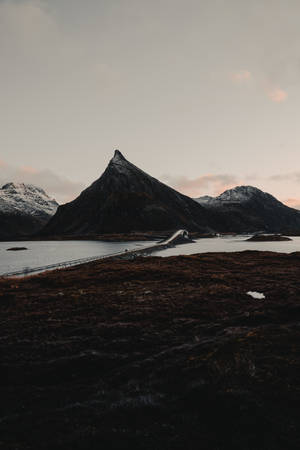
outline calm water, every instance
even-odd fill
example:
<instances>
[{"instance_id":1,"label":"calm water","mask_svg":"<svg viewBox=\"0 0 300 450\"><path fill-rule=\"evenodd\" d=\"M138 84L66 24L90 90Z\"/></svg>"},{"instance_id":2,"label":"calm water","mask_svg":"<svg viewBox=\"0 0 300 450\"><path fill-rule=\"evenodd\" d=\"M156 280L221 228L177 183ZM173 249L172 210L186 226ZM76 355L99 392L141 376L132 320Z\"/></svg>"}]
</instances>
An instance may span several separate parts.
<instances>
[{"instance_id":1,"label":"calm water","mask_svg":"<svg viewBox=\"0 0 300 450\"><path fill-rule=\"evenodd\" d=\"M77 259L106 255L123 251L126 249L140 248L150 244L150 242L112 242L90 241L24 241L20 242L0 242L0 275L5 273L35 268ZM12 247L25 247L29 250L21 251L6 251Z\"/></svg>"},{"instance_id":2,"label":"calm water","mask_svg":"<svg viewBox=\"0 0 300 450\"><path fill-rule=\"evenodd\" d=\"M249 250L269 251L276 252L289 253L297 251L300 251L300 237L291 237L292 241L262 242L249 242L245 241L251 236L241 236L199 239L194 243L186 244L160 251L151 255L164 256L172 256L176 255L212 252L235 252Z\"/></svg>"},{"instance_id":3,"label":"calm water","mask_svg":"<svg viewBox=\"0 0 300 450\"><path fill-rule=\"evenodd\" d=\"M151 245L154 242L112 242L90 241L24 241L22 242L0 242L0 275L5 273L30 269L73 260L98 256L102 256L124 251ZM300 237L292 237L293 241L271 242L246 242L247 236L224 237L204 239L200 239L193 243L181 245L151 254L164 257L167 256L211 252L234 252L248 250L254 250L290 253L296 251L300 251ZM29 250L15 252L6 250L12 247L25 247Z\"/></svg>"}]
</instances>

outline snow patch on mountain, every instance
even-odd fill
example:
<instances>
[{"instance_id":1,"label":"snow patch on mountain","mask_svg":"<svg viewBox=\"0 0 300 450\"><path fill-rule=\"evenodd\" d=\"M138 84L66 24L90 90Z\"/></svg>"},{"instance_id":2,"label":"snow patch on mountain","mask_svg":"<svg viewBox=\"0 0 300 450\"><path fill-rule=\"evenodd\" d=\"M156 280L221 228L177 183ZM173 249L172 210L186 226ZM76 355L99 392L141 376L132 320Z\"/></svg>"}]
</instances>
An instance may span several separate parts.
<instances>
[{"instance_id":1,"label":"snow patch on mountain","mask_svg":"<svg viewBox=\"0 0 300 450\"><path fill-rule=\"evenodd\" d=\"M57 211L58 203L47 195L44 190L31 184L17 183L11 183L6 184L0 188L0 213L3 214L40 216L51 216Z\"/></svg>"},{"instance_id":2,"label":"snow patch on mountain","mask_svg":"<svg viewBox=\"0 0 300 450\"><path fill-rule=\"evenodd\" d=\"M243 202L247 201L255 196L268 195L256 187L250 186L238 186L236 187L225 191L217 197L216 196L216 200L227 201Z\"/></svg>"},{"instance_id":3,"label":"snow patch on mountain","mask_svg":"<svg viewBox=\"0 0 300 450\"><path fill-rule=\"evenodd\" d=\"M225 191L217 197L212 197L208 195L193 199L203 205L214 206L218 206L223 203L243 203L248 201L256 197L268 197L268 198L272 197L271 195L266 193L255 187L251 186L239 186Z\"/></svg>"}]
</instances>

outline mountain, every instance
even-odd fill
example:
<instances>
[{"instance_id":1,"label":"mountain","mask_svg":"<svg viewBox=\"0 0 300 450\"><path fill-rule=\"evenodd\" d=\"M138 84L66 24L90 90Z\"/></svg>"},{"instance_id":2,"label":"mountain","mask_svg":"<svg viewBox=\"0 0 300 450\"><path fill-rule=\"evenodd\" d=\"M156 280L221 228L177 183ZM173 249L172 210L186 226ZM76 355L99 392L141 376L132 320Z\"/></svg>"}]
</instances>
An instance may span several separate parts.
<instances>
[{"instance_id":1,"label":"mountain","mask_svg":"<svg viewBox=\"0 0 300 450\"><path fill-rule=\"evenodd\" d=\"M216 198L207 196L195 200L183 195L152 177L125 159L121 152L116 150L106 169L99 179L81 193L75 200L59 207L56 213L41 232L42 236L77 236L92 235L104 233L122 233L134 231L159 231L185 228L190 231L209 232L257 232L255 231L300 233L300 211L287 207L272 196L252 186L240 186L226 191Z\"/></svg>"},{"instance_id":2,"label":"mountain","mask_svg":"<svg viewBox=\"0 0 300 450\"><path fill-rule=\"evenodd\" d=\"M208 211L192 199L178 192L155 179L125 159L121 152L116 150L105 171L99 179L86 189L73 201L59 207L56 213L42 232L43 235L89 235L109 232L152 231L171 230L181 228L187 228L191 230L207 232L212 230L215 225L213 212Z\"/></svg>"},{"instance_id":3,"label":"mountain","mask_svg":"<svg viewBox=\"0 0 300 450\"><path fill-rule=\"evenodd\" d=\"M220 231L247 232L263 231L268 232L300 233L300 211L289 207L283 204L270 194L266 193L255 187L251 186L238 186L234 188L227 190L217 197L211 197L207 196L194 199L208 211L215 212L219 217L222 226Z\"/></svg>"},{"instance_id":4,"label":"mountain","mask_svg":"<svg viewBox=\"0 0 300 450\"><path fill-rule=\"evenodd\" d=\"M206 195L198 198L193 199L200 204L205 204L209 202L214 199L214 197Z\"/></svg>"},{"instance_id":5,"label":"mountain","mask_svg":"<svg viewBox=\"0 0 300 450\"><path fill-rule=\"evenodd\" d=\"M19 237L25 237L37 232L47 223L50 218L56 211L59 203L52 199L40 188L30 184L16 183L6 183L0 190L0 239L13 239Z\"/></svg>"}]
</instances>

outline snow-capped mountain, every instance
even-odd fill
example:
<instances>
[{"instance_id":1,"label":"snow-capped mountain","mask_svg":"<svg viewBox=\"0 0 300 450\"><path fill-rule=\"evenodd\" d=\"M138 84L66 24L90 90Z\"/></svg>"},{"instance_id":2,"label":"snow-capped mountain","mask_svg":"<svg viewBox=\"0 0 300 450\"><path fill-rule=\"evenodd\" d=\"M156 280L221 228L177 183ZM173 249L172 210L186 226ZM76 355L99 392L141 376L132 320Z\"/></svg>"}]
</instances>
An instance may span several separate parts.
<instances>
[{"instance_id":1,"label":"snow-capped mountain","mask_svg":"<svg viewBox=\"0 0 300 450\"><path fill-rule=\"evenodd\" d=\"M270 194L252 186L238 186L224 192L216 197L212 197L206 196L194 199L208 210L213 211L221 218L222 227L220 231L226 231L228 230L238 232L251 232L261 230L272 232L300 232L300 211L288 207L282 203Z\"/></svg>"},{"instance_id":2,"label":"snow-capped mountain","mask_svg":"<svg viewBox=\"0 0 300 450\"><path fill-rule=\"evenodd\" d=\"M0 212L20 214L25 214L37 216L43 215L50 216L54 214L58 206L58 203L47 195L44 190L31 184L17 183L12 183L12 182L4 185L0 190Z\"/></svg>"},{"instance_id":3,"label":"snow-capped mountain","mask_svg":"<svg viewBox=\"0 0 300 450\"><path fill-rule=\"evenodd\" d=\"M171 230L181 228L187 228L191 230L207 231L212 230L213 221L211 213L193 200L169 187L152 177L125 159L121 152L116 150L105 171L100 178L84 191L73 201L58 208L57 212L42 232L47 235L59 235L94 234L108 232L148 231L152 230Z\"/></svg>"},{"instance_id":4,"label":"snow-capped mountain","mask_svg":"<svg viewBox=\"0 0 300 450\"><path fill-rule=\"evenodd\" d=\"M269 201L274 200L272 201L278 202L275 197L255 187L251 186L244 185L242 186L238 186L234 188L226 190L218 196L214 197L206 195L195 199L194 200L201 204L208 204L211 206L220 206L221 203L226 204L232 203L235 204L239 204L244 203L256 198L256 199L260 198L262 200Z\"/></svg>"},{"instance_id":5,"label":"snow-capped mountain","mask_svg":"<svg viewBox=\"0 0 300 450\"><path fill-rule=\"evenodd\" d=\"M53 215L57 211L58 204L55 200L50 198L43 189L30 184L16 183L11 182L4 185L0 190L0 239L8 239L32 234L40 230Z\"/></svg>"},{"instance_id":6,"label":"snow-capped mountain","mask_svg":"<svg viewBox=\"0 0 300 450\"><path fill-rule=\"evenodd\" d=\"M266 193L255 187L251 186L237 186L237 187L230 189L229 189L225 191L216 198L216 200L223 201L243 202L248 201L252 198L256 196L263 196L268 197L271 195Z\"/></svg>"}]
</instances>

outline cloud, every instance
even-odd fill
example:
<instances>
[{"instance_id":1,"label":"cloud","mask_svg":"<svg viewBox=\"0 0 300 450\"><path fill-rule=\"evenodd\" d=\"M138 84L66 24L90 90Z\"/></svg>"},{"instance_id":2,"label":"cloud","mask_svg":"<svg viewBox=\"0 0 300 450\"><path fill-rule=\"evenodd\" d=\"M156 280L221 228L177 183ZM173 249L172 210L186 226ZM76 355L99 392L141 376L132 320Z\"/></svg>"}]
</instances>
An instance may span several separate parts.
<instances>
[{"instance_id":1,"label":"cloud","mask_svg":"<svg viewBox=\"0 0 300 450\"><path fill-rule=\"evenodd\" d=\"M251 72L247 70L239 70L241 71L231 72L230 77L231 81L237 84L241 84L247 82L252 79L257 83L259 89L263 89L265 93L272 102L277 103L281 103L287 100L288 96L287 92L275 83L269 80L265 79L266 77L259 76L259 75L254 78Z\"/></svg>"},{"instance_id":2,"label":"cloud","mask_svg":"<svg viewBox=\"0 0 300 450\"><path fill-rule=\"evenodd\" d=\"M292 173L279 174L275 174L269 177L269 180L274 181L278 181L280 182L285 181L289 181L300 182L300 172L290 172Z\"/></svg>"},{"instance_id":3,"label":"cloud","mask_svg":"<svg viewBox=\"0 0 300 450\"><path fill-rule=\"evenodd\" d=\"M38 173L37 169L34 168L30 166L24 166L19 170L25 174L34 174Z\"/></svg>"},{"instance_id":4,"label":"cloud","mask_svg":"<svg viewBox=\"0 0 300 450\"><path fill-rule=\"evenodd\" d=\"M287 99L288 95L286 91L278 87L272 86L274 87L270 86L266 88L266 93L267 95L271 100L272 101L276 103L280 103L285 101Z\"/></svg>"},{"instance_id":5,"label":"cloud","mask_svg":"<svg viewBox=\"0 0 300 450\"><path fill-rule=\"evenodd\" d=\"M72 181L65 177L63 177L49 170L38 170L35 168L30 166L16 167L6 164L0 160L0 186L8 182L21 182L35 185L44 189L49 196L55 198L60 203L64 203L72 200L86 187L81 183Z\"/></svg>"},{"instance_id":6,"label":"cloud","mask_svg":"<svg viewBox=\"0 0 300 450\"><path fill-rule=\"evenodd\" d=\"M250 71L246 70L239 70L241 71L233 72L230 74L230 78L233 82L240 83L247 81L249 81L252 77L252 75Z\"/></svg>"},{"instance_id":7,"label":"cloud","mask_svg":"<svg viewBox=\"0 0 300 450\"><path fill-rule=\"evenodd\" d=\"M215 175L211 174L207 174L200 177L194 179L190 179L184 176L175 176L163 175L162 178L166 183L174 188L187 195L193 197L198 197L204 195L217 195L221 193L225 190L233 187L237 185L238 181L236 177L232 175L224 174Z\"/></svg>"}]
</instances>

